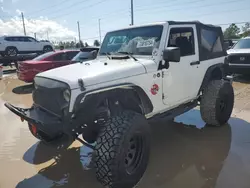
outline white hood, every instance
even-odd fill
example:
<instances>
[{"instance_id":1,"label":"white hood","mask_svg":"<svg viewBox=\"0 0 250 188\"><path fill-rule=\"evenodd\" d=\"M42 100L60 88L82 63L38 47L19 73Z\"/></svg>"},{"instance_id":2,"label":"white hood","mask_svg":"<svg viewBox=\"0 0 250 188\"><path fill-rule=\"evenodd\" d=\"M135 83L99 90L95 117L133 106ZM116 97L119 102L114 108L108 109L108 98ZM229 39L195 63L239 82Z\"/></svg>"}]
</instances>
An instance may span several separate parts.
<instances>
[{"instance_id":1,"label":"white hood","mask_svg":"<svg viewBox=\"0 0 250 188\"><path fill-rule=\"evenodd\" d=\"M120 79L137 75L146 73L146 69L145 66L151 71L155 63L151 59L149 64L149 60L143 60L144 63L147 62L144 67L140 61L134 61L133 59L119 60L97 59L95 60L89 61L81 63L78 63L54 69L44 72L38 74L37 76L45 77L50 78L55 80L59 80L66 83L73 89L79 88L78 79L83 79L84 86L88 86L111 81Z\"/></svg>"},{"instance_id":2,"label":"white hood","mask_svg":"<svg viewBox=\"0 0 250 188\"><path fill-rule=\"evenodd\" d=\"M250 49L231 49L227 51L228 56L230 54L244 53L249 53L250 55Z\"/></svg>"}]
</instances>

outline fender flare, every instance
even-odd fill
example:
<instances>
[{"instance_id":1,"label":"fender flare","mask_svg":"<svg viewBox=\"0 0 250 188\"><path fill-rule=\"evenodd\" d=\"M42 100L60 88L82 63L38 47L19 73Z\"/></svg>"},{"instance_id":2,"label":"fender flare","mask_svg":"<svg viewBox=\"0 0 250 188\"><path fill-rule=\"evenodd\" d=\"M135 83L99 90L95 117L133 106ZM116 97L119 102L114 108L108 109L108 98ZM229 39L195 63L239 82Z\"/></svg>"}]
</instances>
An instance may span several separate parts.
<instances>
[{"instance_id":1,"label":"fender flare","mask_svg":"<svg viewBox=\"0 0 250 188\"><path fill-rule=\"evenodd\" d=\"M224 64L222 63L218 63L220 64L217 64L210 66L207 70L205 74L200 88L198 94L198 96L200 92L204 89L213 77L216 79L220 79L224 78L225 74L224 68Z\"/></svg>"},{"instance_id":2,"label":"fender flare","mask_svg":"<svg viewBox=\"0 0 250 188\"><path fill-rule=\"evenodd\" d=\"M108 87L90 91L81 94L76 98L73 109L73 113L79 113L86 115L88 117L92 116L95 111L95 110L107 97L125 99L123 98L131 97L134 93L133 98L133 103L136 104L140 103L143 111L140 113L145 114L147 114L153 111L153 105L151 101L148 96L143 89L139 86L132 84L128 83L130 84L126 84L109 86Z\"/></svg>"}]
</instances>

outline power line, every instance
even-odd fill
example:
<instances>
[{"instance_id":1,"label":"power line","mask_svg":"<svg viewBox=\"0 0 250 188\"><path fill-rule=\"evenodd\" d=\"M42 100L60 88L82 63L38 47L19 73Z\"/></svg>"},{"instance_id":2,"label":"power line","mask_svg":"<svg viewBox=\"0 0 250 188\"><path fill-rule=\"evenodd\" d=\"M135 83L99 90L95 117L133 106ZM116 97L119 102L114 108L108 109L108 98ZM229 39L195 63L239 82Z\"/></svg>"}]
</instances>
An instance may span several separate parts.
<instances>
[{"instance_id":1,"label":"power line","mask_svg":"<svg viewBox=\"0 0 250 188\"><path fill-rule=\"evenodd\" d=\"M77 9L71 12L64 14L59 15L54 17L49 18L51 19L55 19L70 15L71 14L77 13L79 11L85 8L90 8L98 4L102 3L106 1L109 1L107 0L102 0L100 1L99 1L91 5L84 7L80 7L80 9Z\"/></svg>"},{"instance_id":2,"label":"power line","mask_svg":"<svg viewBox=\"0 0 250 188\"><path fill-rule=\"evenodd\" d=\"M196 3L204 1L208 1L206 0L196 0L192 1L182 2L179 3L167 5L163 6L164 5L158 6L158 4L156 4L154 5L158 7L154 7L150 6L149 4L150 7L148 8L143 8L135 9L135 11L141 11L150 10L148 9L152 10L152 8L154 9L157 8L164 8L168 7L166 8L173 7L183 5L189 4L192 3Z\"/></svg>"},{"instance_id":3,"label":"power line","mask_svg":"<svg viewBox=\"0 0 250 188\"><path fill-rule=\"evenodd\" d=\"M68 0L64 0L59 3L54 4L44 8L34 11L33 11L27 14L31 15L29 14L35 14L43 11L46 10L56 7L58 7L58 5L61 5L67 2L68 2Z\"/></svg>"},{"instance_id":4,"label":"power line","mask_svg":"<svg viewBox=\"0 0 250 188\"><path fill-rule=\"evenodd\" d=\"M217 3L210 4L198 6L193 6L186 8L188 7L182 7L180 8L167 10L167 12L182 10L191 10L193 9L207 7L212 6L216 6L221 4L225 4L226 2L226 4L238 2L243 1L249 1L247 0L234 0L230 1L225 1ZM165 8L165 6L161 6L163 7L159 7L159 9L153 9L153 12L157 11L157 12L163 8ZM200 0L196 0L188 2L188 4L190 3L194 3L202 1ZM149 9L148 7L147 9L139 10L137 11L143 11L152 10L152 8ZM171 6L166 6L166 8L170 7ZM166 9L163 10L166 11ZM175 4L174 6L176 6ZM152 11L151 12L152 14Z\"/></svg>"},{"instance_id":5,"label":"power line","mask_svg":"<svg viewBox=\"0 0 250 188\"><path fill-rule=\"evenodd\" d=\"M80 4L88 2L86 1L91 1L89 0L79 0L81 1L73 2L74 3L69 6L67 6L67 10L71 8L79 5ZM65 10L65 8L63 7L59 9L57 9L57 10L52 12L52 13L49 14L52 15Z\"/></svg>"}]
</instances>

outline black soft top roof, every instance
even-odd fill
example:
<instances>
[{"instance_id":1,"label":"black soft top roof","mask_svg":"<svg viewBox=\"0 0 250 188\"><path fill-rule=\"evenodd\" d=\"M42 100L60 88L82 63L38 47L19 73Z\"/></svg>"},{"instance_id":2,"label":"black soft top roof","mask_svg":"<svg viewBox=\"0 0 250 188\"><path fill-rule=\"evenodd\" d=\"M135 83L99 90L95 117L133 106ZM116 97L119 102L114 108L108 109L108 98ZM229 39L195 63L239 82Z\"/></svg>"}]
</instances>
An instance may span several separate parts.
<instances>
[{"instance_id":1,"label":"black soft top roof","mask_svg":"<svg viewBox=\"0 0 250 188\"><path fill-rule=\"evenodd\" d=\"M204 24L198 21L168 21L169 25L196 25L197 34L199 47L199 60L202 61L215 58L226 56L226 50L224 47L224 39L222 29L220 26L217 26L209 24ZM217 37L217 39L213 41L215 42L219 38L223 49L219 52L213 52L213 48L215 44L211 45L211 49L209 52L208 50L204 45L203 47L202 41L210 40L205 38L207 37L203 34L203 32L204 30L210 32L214 32L217 34L213 35Z\"/></svg>"},{"instance_id":2,"label":"black soft top roof","mask_svg":"<svg viewBox=\"0 0 250 188\"><path fill-rule=\"evenodd\" d=\"M169 25L182 25L189 24L193 24L203 27L210 27L212 29L220 29L218 28L222 29L220 28L222 27L214 25L210 24L205 24L198 21L168 21Z\"/></svg>"}]
</instances>

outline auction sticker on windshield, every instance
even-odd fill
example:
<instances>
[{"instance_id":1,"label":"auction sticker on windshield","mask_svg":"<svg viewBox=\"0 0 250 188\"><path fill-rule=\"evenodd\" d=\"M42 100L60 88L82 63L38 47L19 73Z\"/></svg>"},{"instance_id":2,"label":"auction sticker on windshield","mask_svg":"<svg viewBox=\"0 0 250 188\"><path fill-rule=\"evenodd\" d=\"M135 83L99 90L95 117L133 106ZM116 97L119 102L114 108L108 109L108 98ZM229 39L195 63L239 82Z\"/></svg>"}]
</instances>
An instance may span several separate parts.
<instances>
[{"instance_id":1,"label":"auction sticker on windshield","mask_svg":"<svg viewBox=\"0 0 250 188\"><path fill-rule=\"evenodd\" d=\"M146 47L150 47L154 46L155 40L153 39L150 39L146 40L138 41L137 46L137 48Z\"/></svg>"}]
</instances>

